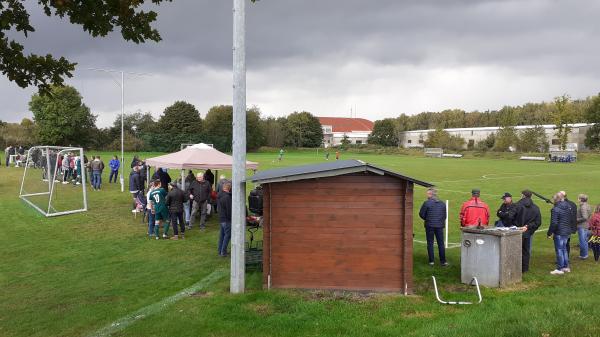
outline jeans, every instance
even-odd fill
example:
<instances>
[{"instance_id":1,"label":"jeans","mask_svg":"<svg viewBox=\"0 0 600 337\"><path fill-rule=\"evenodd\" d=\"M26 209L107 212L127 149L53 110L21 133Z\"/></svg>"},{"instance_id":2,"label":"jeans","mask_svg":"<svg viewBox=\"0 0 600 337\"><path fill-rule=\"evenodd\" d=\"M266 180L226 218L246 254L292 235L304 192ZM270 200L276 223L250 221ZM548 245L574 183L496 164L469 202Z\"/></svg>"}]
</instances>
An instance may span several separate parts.
<instances>
[{"instance_id":1,"label":"jeans","mask_svg":"<svg viewBox=\"0 0 600 337\"><path fill-rule=\"evenodd\" d=\"M153 236L155 235L158 236L158 229L155 225L155 215L149 210L147 210L148 216L148 235L152 237ZM155 232L155 227L156 227L156 235Z\"/></svg>"},{"instance_id":2,"label":"jeans","mask_svg":"<svg viewBox=\"0 0 600 337\"><path fill-rule=\"evenodd\" d=\"M188 201L183 203L184 209L185 221L188 225L189 224L190 218L190 201Z\"/></svg>"},{"instance_id":3,"label":"jeans","mask_svg":"<svg viewBox=\"0 0 600 337\"><path fill-rule=\"evenodd\" d=\"M588 232L589 232L586 228L582 227L577 230L579 242L580 252L580 257L588 257Z\"/></svg>"},{"instance_id":4,"label":"jeans","mask_svg":"<svg viewBox=\"0 0 600 337\"><path fill-rule=\"evenodd\" d=\"M557 269L560 270L564 268L569 268L569 257L567 253L566 245L570 235L554 235L554 243L556 255L556 259Z\"/></svg>"},{"instance_id":5,"label":"jeans","mask_svg":"<svg viewBox=\"0 0 600 337\"><path fill-rule=\"evenodd\" d=\"M428 226L425 226L426 237L429 262L434 262L434 236L436 240L438 247L440 261L442 264L446 262L445 252L445 248L443 234L444 228L436 228Z\"/></svg>"},{"instance_id":6,"label":"jeans","mask_svg":"<svg viewBox=\"0 0 600 337\"><path fill-rule=\"evenodd\" d=\"M179 235L178 224L182 234L186 233L185 232L185 224L183 221L183 213L181 212L171 212L170 215L170 221L174 231L174 235Z\"/></svg>"},{"instance_id":7,"label":"jeans","mask_svg":"<svg viewBox=\"0 0 600 337\"><path fill-rule=\"evenodd\" d=\"M93 171L92 174L92 185L94 189L100 189L101 185L101 171Z\"/></svg>"},{"instance_id":8,"label":"jeans","mask_svg":"<svg viewBox=\"0 0 600 337\"><path fill-rule=\"evenodd\" d=\"M231 222L221 222L220 225L220 232L218 246L218 253L222 256L227 254L227 250L229 242L231 238Z\"/></svg>"},{"instance_id":9,"label":"jeans","mask_svg":"<svg viewBox=\"0 0 600 337\"><path fill-rule=\"evenodd\" d=\"M522 271L523 273L528 271L531 252L531 242L532 236L522 236Z\"/></svg>"},{"instance_id":10,"label":"jeans","mask_svg":"<svg viewBox=\"0 0 600 337\"><path fill-rule=\"evenodd\" d=\"M195 221L196 215L199 210L201 215L200 220L200 228L203 229L205 228L207 209L207 202L206 200L199 202L195 200L194 200L192 205L192 209L190 219L189 225L191 229L191 227Z\"/></svg>"},{"instance_id":11,"label":"jeans","mask_svg":"<svg viewBox=\"0 0 600 337\"><path fill-rule=\"evenodd\" d=\"M118 174L118 170L111 170L111 172L109 178L109 183L112 183L113 177L114 175L114 182L117 183Z\"/></svg>"}]
</instances>

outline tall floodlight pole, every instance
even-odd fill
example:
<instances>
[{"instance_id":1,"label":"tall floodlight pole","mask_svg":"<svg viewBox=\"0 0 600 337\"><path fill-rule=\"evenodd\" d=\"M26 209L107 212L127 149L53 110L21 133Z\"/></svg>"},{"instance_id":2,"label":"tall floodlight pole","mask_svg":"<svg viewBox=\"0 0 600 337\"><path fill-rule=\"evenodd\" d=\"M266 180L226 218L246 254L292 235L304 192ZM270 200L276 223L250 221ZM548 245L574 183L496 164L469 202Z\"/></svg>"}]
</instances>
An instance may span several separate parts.
<instances>
[{"instance_id":1,"label":"tall floodlight pole","mask_svg":"<svg viewBox=\"0 0 600 337\"><path fill-rule=\"evenodd\" d=\"M233 157L232 180L232 197L233 201L232 210L231 262L230 292L235 294L244 292L245 286L245 199L246 192L245 187L246 141L246 72L245 49L245 0L233 0L233 124Z\"/></svg>"},{"instance_id":2,"label":"tall floodlight pole","mask_svg":"<svg viewBox=\"0 0 600 337\"><path fill-rule=\"evenodd\" d=\"M124 79L124 73L125 72L121 71L121 157L120 178L121 192L124 192L124 178L123 173L125 165L124 164L124 88L125 84Z\"/></svg>"},{"instance_id":3,"label":"tall floodlight pole","mask_svg":"<svg viewBox=\"0 0 600 337\"><path fill-rule=\"evenodd\" d=\"M121 76L120 81L115 80L115 78L111 76L117 85L121 90L121 157L120 178L121 192L124 192L124 178L123 171L125 166L124 165L124 117L125 107L124 100L125 86L124 77L125 73L129 75L140 76L151 76L151 74L143 73L126 72L119 70L106 69L92 68L88 68L88 70L104 72L111 74L114 73L120 73Z\"/></svg>"}]
</instances>

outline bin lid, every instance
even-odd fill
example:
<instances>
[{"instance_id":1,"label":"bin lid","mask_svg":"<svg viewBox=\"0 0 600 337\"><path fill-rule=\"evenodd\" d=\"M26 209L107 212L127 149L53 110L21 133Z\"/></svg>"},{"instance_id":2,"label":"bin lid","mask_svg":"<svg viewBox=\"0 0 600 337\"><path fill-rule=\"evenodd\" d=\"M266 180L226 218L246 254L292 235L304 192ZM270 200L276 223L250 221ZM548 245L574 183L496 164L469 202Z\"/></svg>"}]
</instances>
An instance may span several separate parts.
<instances>
[{"instance_id":1,"label":"bin lid","mask_svg":"<svg viewBox=\"0 0 600 337\"><path fill-rule=\"evenodd\" d=\"M501 237L508 236L518 235L522 235L522 231L519 229L501 229L496 227L492 227L480 229L476 227L462 227L461 230L466 233L470 233L486 235L501 236Z\"/></svg>"}]
</instances>

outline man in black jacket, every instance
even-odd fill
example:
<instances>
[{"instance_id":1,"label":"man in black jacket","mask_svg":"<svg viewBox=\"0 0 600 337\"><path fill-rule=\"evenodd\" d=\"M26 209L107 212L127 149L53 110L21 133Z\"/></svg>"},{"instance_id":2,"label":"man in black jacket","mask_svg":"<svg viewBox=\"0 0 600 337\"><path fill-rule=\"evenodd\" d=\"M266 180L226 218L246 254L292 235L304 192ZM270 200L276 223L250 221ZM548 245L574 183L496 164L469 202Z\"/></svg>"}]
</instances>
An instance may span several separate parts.
<instances>
[{"instance_id":1,"label":"man in black jacket","mask_svg":"<svg viewBox=\"0 0 600 337\"><path fill-rule=\"evenodd\" d=\"M574 202L569 200L565 191L560 191L559 193L562 197L564 202L567 203L569 210L569 222L572 230L572 234L576 233L577 231L577 206ZM568 239L566 245L567 253L570 257L570 235Z\"/></svg>"},{"instance_id":2,"label":"man in black jacket","mask_svg":"<svg viewBox=\"0 0 600 337\"><path fill-rule=\"evenodd\" d=\"M531 244L534 233L540 226L542 221L539 207L533 203L531 198L532 194L529 190L524 190L522 193L522 199L517 204L517 212L514 219L514 225L521 228L522 232L522 272L527 272L529 268L529 264L531 252Z\"/></svg>"},{"instance_id":3,"label":"man in black jacket","mask_svg":"<svg viewBox=\"0 0 600 337\"><path fill-rule=\"evenodd\" d=\"M207 204L209 198L211 193L212 189L211 185L204 179L204 172L199 172L196 176L196 180L191 183L188 189L188 193L187 194L192 201L192 209L188 229L191 229L195 220L196 215L199 210L201 215L200 222L200 229L204 230L206 224Z\"/></svg>"},{"instance_id":4,"label":"man in black jacket","mask_svg":"<svg viewBox=\"0 0 600 337\"><path fill-rule=\"evenodd\" d=\"M139 173L139 167L135 166L130 174L129 179L129 190L133 200L133 210L135 210L136 206L136 197L137 199L139 193L143 193L143 188L141 185L141 179Z\"/></svg>"},{"instance_id":5,"label":"man in black jacket","mask_svg":"<svg viewBox=\"0 0 600 337\"><path fill-rule=\"evenodd\" d=\"M437 191L433 188L429 188L426 193L427 199L421 207L419 215L424 221L426 235L428 256L430 265L434 265L434 250L433 246L435 237L438 246L440 262L442 266L447 266L448 264L445 257L444 230L446 215L446 206L444 202L440 201L437 197Z\"/></svg>"},{"instance_id":6,"label":"man in black jacket","mask_svg":"<svg viewBox=\"0 0 600 337\"><path fill-rule=\"evenodd\" d=\"M500 220L496 224L497 227L511 227L515 225L515 218L517 214L518 209L517 205L513 203L512 199L512 195L507 192L500 198L504 201L497 212L497 215Z\"/></svg>"},{"instance_id":7,"label":"man in black jacket","mask_svg":"<svg viewBox=\"0 0 600 337\"><path fill-rule=\"evenodd\" d=\"M176 181L169 184L170 190L166 198L166 204L168 208L170 215L170 221L174 231L174 236L170 239L174 240L178 240L180 238L179 235L178 224L181 231L181 238L184 239L185 228L185 224L183 216L184 204L187 200L185 193L178 187Z\"/></svg>"},{"instance_id":8,"label":"man in black jacket","mask_svg":"<svg viewBox=\"0 0 600 337\"><path fill-rule=\"evenodd\" d=\"M222 257L228 256L227 251L228 246L231 236L232 208L231 183L225 183L223 186L223 190L219 193L218 200L219 210L220 233L218 245L218 254Z\"/></svg>"}]
</instances>

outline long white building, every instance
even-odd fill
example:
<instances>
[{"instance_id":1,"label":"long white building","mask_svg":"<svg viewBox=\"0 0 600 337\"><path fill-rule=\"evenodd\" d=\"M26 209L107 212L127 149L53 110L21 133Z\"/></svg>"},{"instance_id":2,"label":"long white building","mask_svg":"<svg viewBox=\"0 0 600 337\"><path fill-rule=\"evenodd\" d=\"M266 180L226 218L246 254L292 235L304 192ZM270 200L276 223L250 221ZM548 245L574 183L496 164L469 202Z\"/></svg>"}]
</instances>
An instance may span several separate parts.
<instances>
[{"instance_id":1,"label":"long white building","mask_svg":"<svg viewBox=\"0 0 600 337\"><path fill-rule=\"evenodd\" d=\"M452 128L444 129L451 135L459 136L466 140L465 149L485 139L491 134L496 134L501 127L477 127L473 128ZM429 132L436 131L433 129L427 130L419 130L407 131L402 133L402 145L407 148L424 147L424 143L427 139ZM568 143L577 144L577 149L581 150L585 149L584 141L586 132L593 124L577 123L579 124L570 124L572 129L568 137ZM555 125L541 125L545 130L549 145L558 145L559 141L556 135ZM518 131L537 127L534 125L527 125L523 126L517 126L514 128Z\"/></svg>"}]
</instances>

